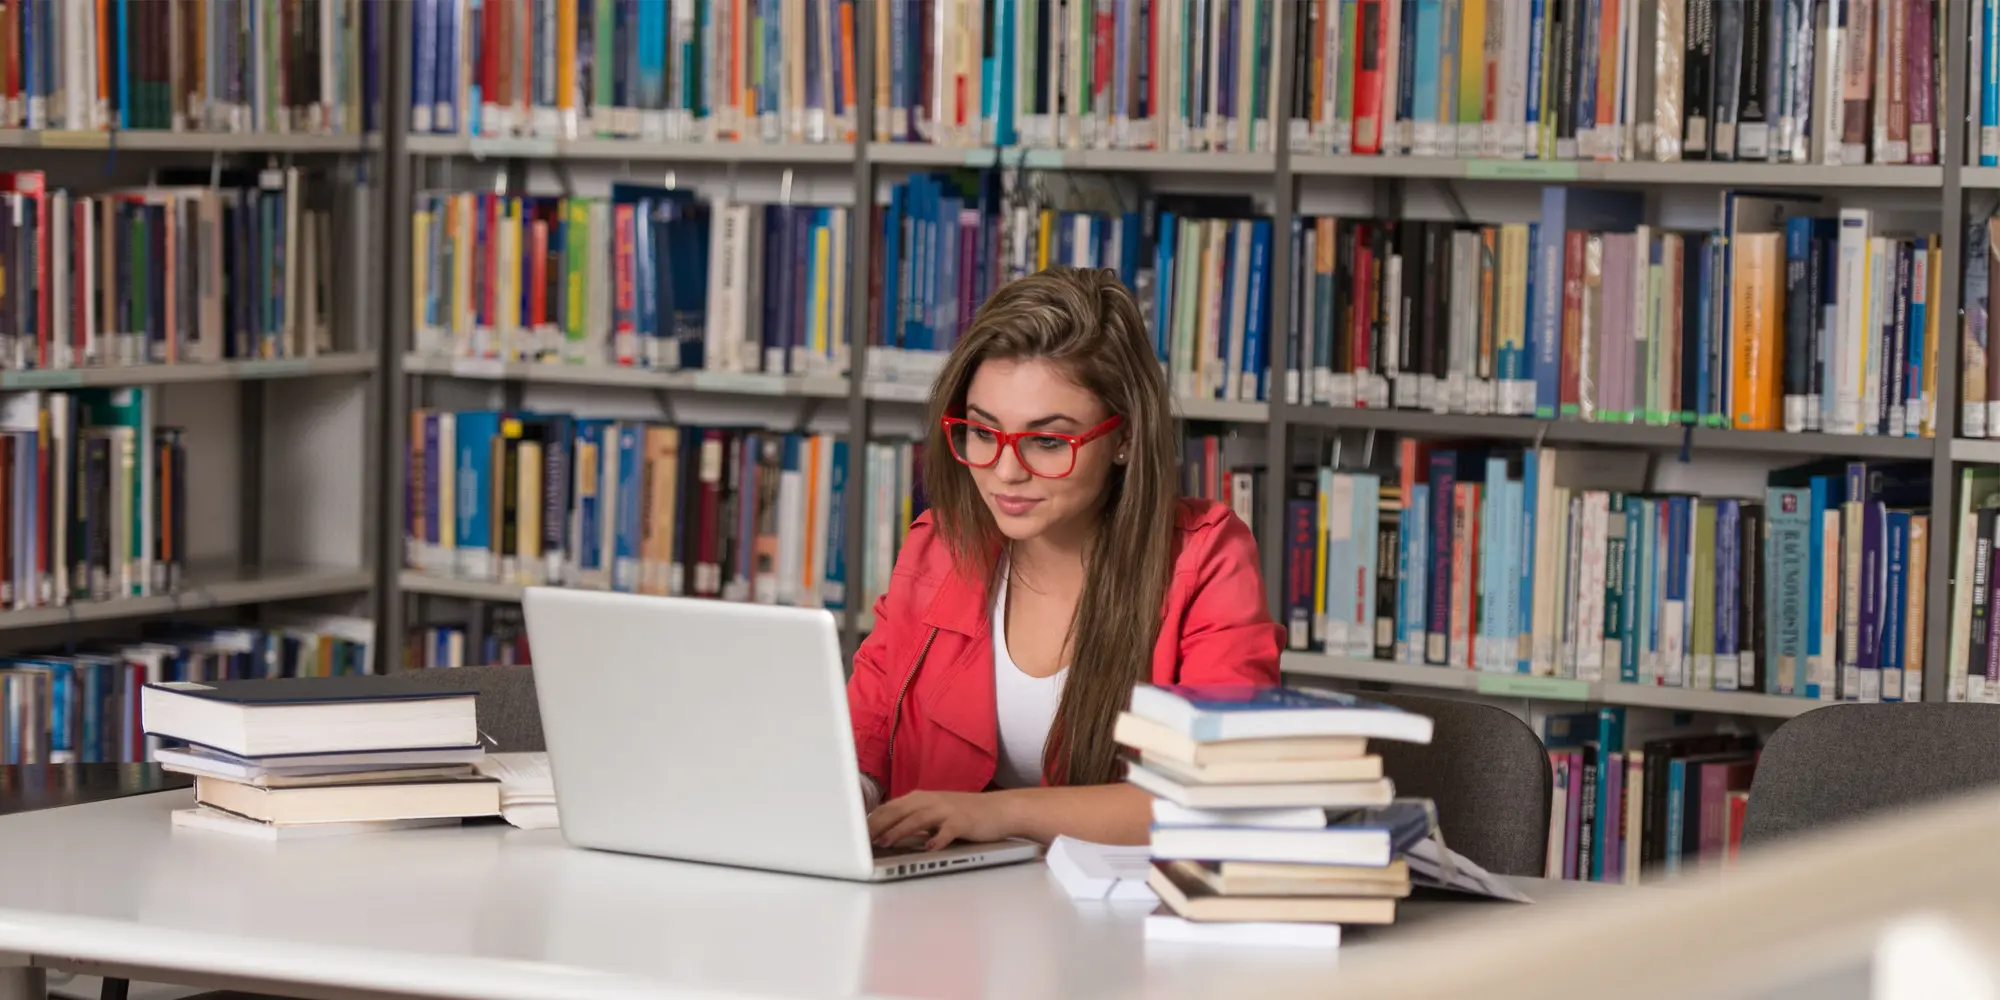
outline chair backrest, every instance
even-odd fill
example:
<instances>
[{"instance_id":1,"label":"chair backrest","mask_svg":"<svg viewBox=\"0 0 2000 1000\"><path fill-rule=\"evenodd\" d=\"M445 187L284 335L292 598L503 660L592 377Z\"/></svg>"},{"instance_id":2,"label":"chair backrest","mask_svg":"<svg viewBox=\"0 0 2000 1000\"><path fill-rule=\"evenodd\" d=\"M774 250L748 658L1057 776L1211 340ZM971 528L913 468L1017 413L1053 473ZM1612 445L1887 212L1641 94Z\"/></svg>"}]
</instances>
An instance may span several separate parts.
<instances>
[{"instance_id":1,"label":"chair backrest","mask_svg":"<svg viewBox=\"0 0 2000 1000\"><path fill-rule=\"evenodd\" d=\"M1541 877L1545 870L1552 777L1545 746L1529 726L1505 710L1481 703L1399 694L1368 692L1362 696L1430 717L1434 723L1433 740L1425 746L1380 740L1370 745L1383 757L1385 772L1394 782L1398 796L1428 797L1435 802L1445 843L1453 850L1495 874Z\"/></svg>"},{"instance_id":2,"label":"chair backrest","mask_svg":"<svg viewBox=\"0 0 2000 1000\"><path fill-rule=\"evenodd\" d=\"M543 751L545 747L533 674L529 665L418 669L403 671L398 676L424 686L451 691L476 690L476 709L479 729L493 741L486 749L498 752Z\"/></svg>"},{"instance_id":3,"label":"chair backrest","mask_svg":"<svg viewBox=\"0 0 2000 1000\"><path fill-rule=\"evenodd\" d=\"M1893 811L2000 781L2000 705L1953 703L1914 703L1906 704L1835 704L1790 719L1777 729L1760 755L1749 798L1742 837L1744 845L1772 840L1872 814Z\"/></svg>"}]
</instances>

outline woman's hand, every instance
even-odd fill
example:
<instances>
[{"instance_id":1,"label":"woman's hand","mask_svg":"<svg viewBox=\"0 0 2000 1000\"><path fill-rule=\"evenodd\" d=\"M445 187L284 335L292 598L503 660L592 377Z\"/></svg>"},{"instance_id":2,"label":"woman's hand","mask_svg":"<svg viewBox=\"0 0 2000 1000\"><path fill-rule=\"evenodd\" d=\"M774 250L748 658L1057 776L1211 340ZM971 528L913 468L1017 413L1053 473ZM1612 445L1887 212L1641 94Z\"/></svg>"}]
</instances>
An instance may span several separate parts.
<instances>
[{"instance_id":1,"label":"woman's hand","mask_svg":"<svg viewBox=\"0 0 2000 1000\"><path fill-rule=\"evenodd\" d=\"M998 841L1008 836L1001 797L1005 793L982 793L917 791L884 803L868 814L869 836L876 845L889 846L921 833L929 833L925 849L936 850L958 840L981 842Z\"/></svg>"}]
</instances>

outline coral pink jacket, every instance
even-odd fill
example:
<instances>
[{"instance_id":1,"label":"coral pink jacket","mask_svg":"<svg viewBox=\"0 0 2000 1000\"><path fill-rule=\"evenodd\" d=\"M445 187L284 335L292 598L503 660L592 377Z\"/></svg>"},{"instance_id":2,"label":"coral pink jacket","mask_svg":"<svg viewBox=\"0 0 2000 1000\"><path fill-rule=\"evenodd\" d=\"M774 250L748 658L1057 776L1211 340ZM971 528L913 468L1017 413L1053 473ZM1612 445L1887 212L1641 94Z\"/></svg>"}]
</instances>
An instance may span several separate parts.
<instances>
[{"instance_id":1,"label":"coral pink jacket","mask_svg":"<svg viewBox=\"0 0 2000 1000\"><path fill-rule=\"evenodd\" d=\"M876 602L874 628L857 653L847 691L860 771L874 779L888 799L916 790L981 791L991 783L998 759L991 611L984 583L961 575L926 514L915 522L897 560L888 592ZM1184 500L1180 502L1172 576L1166 594L1162 627L1150 660L1153 683L1277 684L1282 631L1269 615L1253 534L1227 507L1210 501Z\"/></svg>"}]
</instances>

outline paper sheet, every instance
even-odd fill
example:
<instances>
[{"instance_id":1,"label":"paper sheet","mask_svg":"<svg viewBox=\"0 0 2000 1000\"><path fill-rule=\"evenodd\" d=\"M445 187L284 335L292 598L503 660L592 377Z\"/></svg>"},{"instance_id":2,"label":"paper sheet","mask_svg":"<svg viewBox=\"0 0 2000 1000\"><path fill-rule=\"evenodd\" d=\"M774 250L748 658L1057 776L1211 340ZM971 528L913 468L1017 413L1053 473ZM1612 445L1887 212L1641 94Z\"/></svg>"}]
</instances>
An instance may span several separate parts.
<instances>
[{"instance_id":1,"label":"paper sheet","mask_svg":"<svg viewBox=\"0 0 2000 1000\"><path fill-rule=\"evenodd\" d=\"M522 829L538 829L553 828L558 825L553 780L546 752L487 754L476 766L478 772L501 781L502 818L511 824Z\"/></svg>"}]
</instances>

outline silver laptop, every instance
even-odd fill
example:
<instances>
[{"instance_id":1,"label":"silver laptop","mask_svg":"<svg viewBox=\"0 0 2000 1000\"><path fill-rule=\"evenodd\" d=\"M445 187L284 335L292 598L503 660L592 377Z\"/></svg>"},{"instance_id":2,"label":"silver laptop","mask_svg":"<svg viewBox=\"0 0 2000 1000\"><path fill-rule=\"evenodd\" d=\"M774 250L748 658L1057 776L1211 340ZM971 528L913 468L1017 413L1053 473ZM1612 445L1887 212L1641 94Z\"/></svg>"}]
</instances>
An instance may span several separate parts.
<instances>
[{"instance_id":1,"label":"silver laptop","mask_svg":"<svg viewBox=\"0 0 2000 1000\"><path fill-rule=\"evenodd\" d=\"M834 618L827 611L531 586L523 600L538 698L564 839L579 847L857 880L891 880L1035 859L1039 848L1026 842L959 844L937 851L875 851L868 838L844 687L843 662Z\"/></svg>"}]
</instances>

